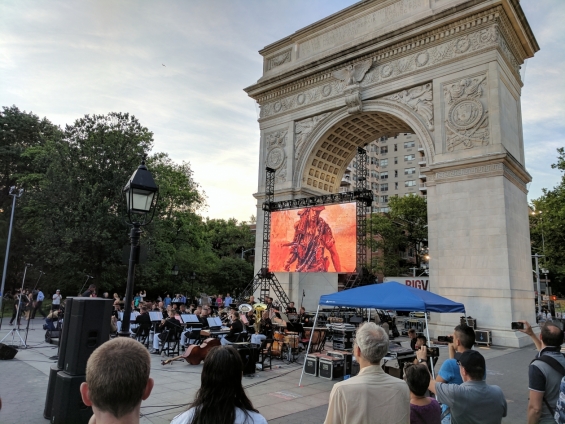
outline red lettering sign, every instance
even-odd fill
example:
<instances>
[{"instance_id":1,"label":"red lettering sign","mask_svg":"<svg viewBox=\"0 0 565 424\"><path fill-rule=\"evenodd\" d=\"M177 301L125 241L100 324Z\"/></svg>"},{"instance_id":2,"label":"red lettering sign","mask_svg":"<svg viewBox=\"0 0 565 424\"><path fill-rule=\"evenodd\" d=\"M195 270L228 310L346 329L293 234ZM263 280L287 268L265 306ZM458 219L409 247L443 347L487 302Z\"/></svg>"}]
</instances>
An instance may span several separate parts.
<instances>
[{"instance_id":1,"label":"red lettering sign","mask_svg":"<svg viewBox=\"0 0 565 424\"><path fill-rule=\"evenodd\" d=\"M409 279L405 280L405 284L408 286L420 289L427 291L428 290L429 280L407 280Z\"/></svg>"}]
</instances>

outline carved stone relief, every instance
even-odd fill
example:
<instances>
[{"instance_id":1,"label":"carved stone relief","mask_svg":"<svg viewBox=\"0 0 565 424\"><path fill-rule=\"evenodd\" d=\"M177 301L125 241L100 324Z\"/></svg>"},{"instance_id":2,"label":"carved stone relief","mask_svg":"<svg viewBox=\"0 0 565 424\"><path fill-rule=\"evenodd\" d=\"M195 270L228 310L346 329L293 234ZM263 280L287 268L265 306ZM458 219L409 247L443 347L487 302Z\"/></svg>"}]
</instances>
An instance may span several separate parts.
<instances>
[{"instance_id":1,"label":"carved stone relief","mask_svg":"<svg viewBox=\"0 0 565 424\"><path fill-rule=\"evenodd\" d=\"M285 182L287 173L287 161L285 149L288 137L288 130L279 130L265 135L265 137L267 150L265 162L266 166L275 169L275 176L276 182Z\"/></svg>"},{"instance_id":2,"label":"carved stone relief","mask_svg":"<svg viewBox=\"0 0 565 424\"><path fill-rule=\"evenodd\" d=\"M295 122L295 158L299 159L303 152L306 142L307 138L317 125L327 117L330 113L328 112L309 118Z\"/></svg>"},{"instance_id":3,"label":"carved stone relief","mask_svg":"<svg viewBox=\"0 0 565 424\"><path fill-rule=\"evenodd\" d=\"M388 80L437 65L444 62L457 59L462 56L476 53L481 50L495 46L499 47L511 64L513 69L519 74L519 64L501 35L497 24L492 25L454 38L429 48L420 50L395 60L370 59L366 62L375 63L364 75L359 83L360 90L377 85ZM346 81L355 80L353 69L347 75L338 77L336 73L346 70L332 72L332 75L336 79L275 100L266 102L260 105L260 118L265 118L297 108L340 96L348 85ZM420 44L416 41L415 48Z\"/></svg>"},{"instance_id":4,"label":"carved stone relief","mask_svg":"<svg viewBox=\"0 0 565 424\"><path fill-rule=\"evenodd\" d=\"M432 84L428 83L422 86L416 87L406 90L384 97L384 99L392 100L407 106L418 114L426 125L429 131L433 131L434 128L433 123L433 99Z\"/></svg>"},{"instance_id":5,"label":"carved stone relief","mask_svg":"<svg viewBox=\"0 0 565 424\"><path fill-rule=\"evenodd\" d=\"M487 79L486 75L476 76L477 77L464 78L458 81L445 84L443 87L446 109L445 125L446 131L446 146L448 151L452 151L472 148L478 145L485 145L489 144L488 111L486 106L487 102L485 92L487 85Z\"/></svg>"},{"instance_id":6,"label":"carved stone relief","mask_svg":"<svg viewBox=\"0 0 565 424\"><path fill-rule=\"evenodd\" d=\"M278 54L267 59L267 70L270 70L285 63L287 63L291 61L291 49L288 49Z\"/></svg>"}]
</instances>

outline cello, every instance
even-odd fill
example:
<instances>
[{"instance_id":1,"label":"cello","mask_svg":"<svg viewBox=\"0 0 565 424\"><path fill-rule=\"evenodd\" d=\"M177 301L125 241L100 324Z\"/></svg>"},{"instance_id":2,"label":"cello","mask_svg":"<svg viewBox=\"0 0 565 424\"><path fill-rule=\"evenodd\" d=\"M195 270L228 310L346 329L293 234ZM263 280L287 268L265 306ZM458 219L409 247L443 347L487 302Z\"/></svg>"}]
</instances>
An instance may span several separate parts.
<instances>
[{"instance_id":1,"label":"cello","mask_svg":"<svg viewBox=\"0 0 565 424\"><path fill-rule=\"evenodd\" d=\"M216 338L206 338L201 345L190 345L186 350L184 354L179 356L162 361L162 365L166 365L174 361L180 360L184 359L185 360L192 365L197 365L201 363L206 357L210 349L221 344L220 340Z\"/></svg>"}]
</instances>

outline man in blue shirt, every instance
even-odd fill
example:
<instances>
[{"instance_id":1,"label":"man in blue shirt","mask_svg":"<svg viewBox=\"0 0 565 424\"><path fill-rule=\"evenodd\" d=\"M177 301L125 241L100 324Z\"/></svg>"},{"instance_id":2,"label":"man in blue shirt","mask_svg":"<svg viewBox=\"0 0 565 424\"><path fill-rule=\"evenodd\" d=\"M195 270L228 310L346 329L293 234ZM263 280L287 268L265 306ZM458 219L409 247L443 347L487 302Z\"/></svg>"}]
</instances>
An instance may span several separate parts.
<instances>
[{"instance_id":1,"label":"man in blue shirt","mask_svg":"<svg viewBox=\"0 0 565 424\"><path fill-rule=\"evenodd\" d=\"M171 299L169 294L167 292L167 294L163 302L164 302L164 305L166 309L171 303Z\"/></svg>"},{"instance_id":2,"label":"man in blue shirt","mask_svg":"<svg viewBox=\"0 0 565 424\"><path fill-rule=\"evenodd\" d=\"M463 383L459 366L455 358L456 353L462 353L471 349L475 343L475 332L470 326L464 325L459 325L454 329L453 338L453 342L448 345L449 355L449 359L445 360L440 369L436 377L436 381L442 383L455 384L459 385ZM442 407L442 417L443 415L442 424L451 424L451 416L448 410L448 406L444 404Z\"/></svg>"},{"instance_id":3,"label":"man in blue shirt","mask_svg":"<svg viewBox=\"0 0 565 424\"><path fill-rule=\"evenodd\" d=\"M229 307L232 302L232 298L231 298L229 293L227 293L226 298L225 296L224 303L225 307Z\"/></svg>"},{"instance_id":4,"label":"man in blue shirt","mask_svg":"<svg viewBox=\"0 0 565 424\"><path fill-rule=\"evenodd\" d=\"M44 295L40 288L38 288L36 301L31 315L31 319L34 319L36 313L39 309L39 311L43 317L44 318L46 318L46 314L43 312L42 308L42 304L44 299Z\"/></svg>"}]
</instances>

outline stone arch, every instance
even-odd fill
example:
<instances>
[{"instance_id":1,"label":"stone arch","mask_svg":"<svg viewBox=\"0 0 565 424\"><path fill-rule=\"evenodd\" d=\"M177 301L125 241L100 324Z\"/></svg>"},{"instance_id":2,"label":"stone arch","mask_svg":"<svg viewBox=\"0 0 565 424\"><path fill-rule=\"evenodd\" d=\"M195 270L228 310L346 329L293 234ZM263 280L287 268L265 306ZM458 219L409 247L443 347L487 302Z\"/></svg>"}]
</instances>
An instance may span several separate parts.
<instances>
[{"instance_id":1,"label":"stone arch","mask_svg":"<svg viewBox=\"0 0 565 424\"><path fill-rule=\"evenodd\" d=\"M410 108L390 100L378 99L363 102L363 112L355 114L349 114L346 108L342 108L329 114L308 136L304 142L305 146L302 153L297 159L297 171L294 178L295 187L312 189L322 192L338 193L341 180L347 166L355 156L357 147L362 147L382 136L387 136L403 132L414 132L424 147L426 160L428 165L432 163L435 155L433 136L420 119Z\"/></svg>"}]
</instances>

